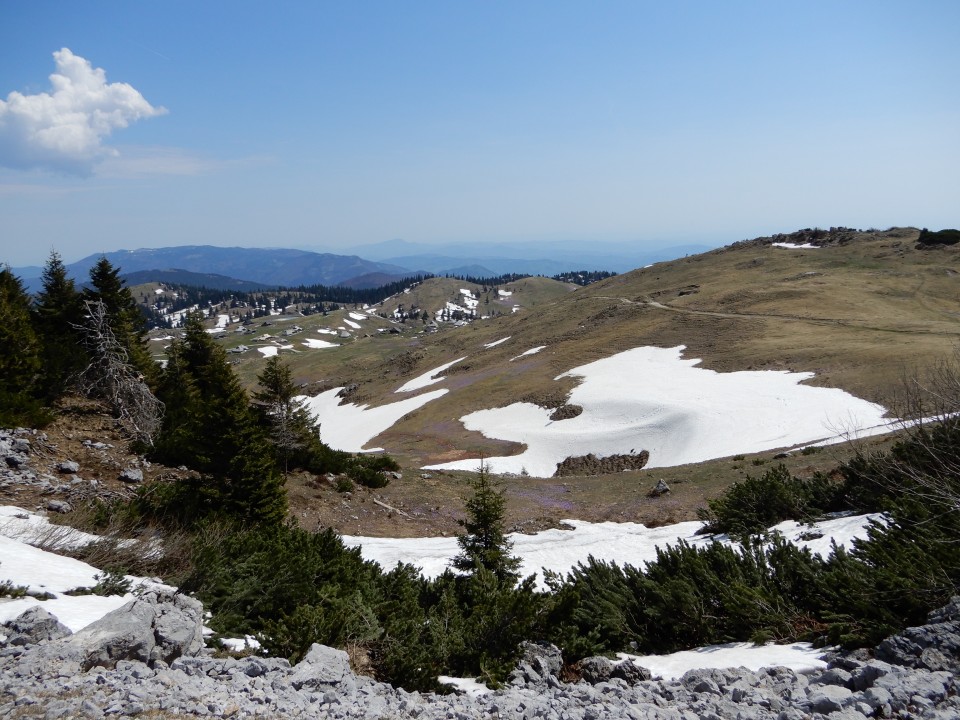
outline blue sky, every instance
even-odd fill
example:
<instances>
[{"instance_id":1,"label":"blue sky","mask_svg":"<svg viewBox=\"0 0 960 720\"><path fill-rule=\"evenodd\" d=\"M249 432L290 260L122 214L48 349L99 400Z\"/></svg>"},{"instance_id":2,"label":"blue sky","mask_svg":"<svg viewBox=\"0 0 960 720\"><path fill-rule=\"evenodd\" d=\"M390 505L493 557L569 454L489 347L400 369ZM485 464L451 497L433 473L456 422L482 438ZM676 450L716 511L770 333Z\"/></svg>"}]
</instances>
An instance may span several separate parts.
<instances>
[{"instance_id":1,"label":"blue sky","mask_svg":"<svg viewBox=\"0 0 960 720\"><path fill-rule=\"evenodd\" d=\"M567 240L628 242L653 246L691 242L715 244L813 225L960 227L960 52L954 35L960 23L958 2L513 2L61 2L6 0L0 5L0 262L41 265L52 248L69 261L100 251L183 244L305 247L340 251L393 238L441 244ZM55 72L71 78L57 95L49 76Z\"/></svg>"}]
</instances>

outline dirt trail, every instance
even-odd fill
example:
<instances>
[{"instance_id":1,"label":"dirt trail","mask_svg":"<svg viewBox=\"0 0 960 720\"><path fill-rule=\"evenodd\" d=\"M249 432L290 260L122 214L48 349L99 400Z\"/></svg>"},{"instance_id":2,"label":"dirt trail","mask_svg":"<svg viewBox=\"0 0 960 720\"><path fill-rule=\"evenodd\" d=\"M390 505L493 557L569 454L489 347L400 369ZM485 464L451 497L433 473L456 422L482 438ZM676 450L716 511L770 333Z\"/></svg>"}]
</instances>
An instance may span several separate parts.
<instances>
[{"instance_id":1,"label":"dirt trail","mask_svg":"<svg viewBox=\"0 0 960 720\"><path fill-rule=\"evenodd\" d=\"M699 310L687 308L679 308L663 304L651 298L646 298L639 301L623 297L605 296L595 296L599 299L617 300L626 304L646 306L661 310L682 314L731 319L768 319L801 322L812 324L849 327L857 329L885 332L943 336L955 336L956 332L910 328L883 327L869 324L865 322L847 319L827 318L780 314L754 313L739 313Z\"/></svg>"}]
</instances>

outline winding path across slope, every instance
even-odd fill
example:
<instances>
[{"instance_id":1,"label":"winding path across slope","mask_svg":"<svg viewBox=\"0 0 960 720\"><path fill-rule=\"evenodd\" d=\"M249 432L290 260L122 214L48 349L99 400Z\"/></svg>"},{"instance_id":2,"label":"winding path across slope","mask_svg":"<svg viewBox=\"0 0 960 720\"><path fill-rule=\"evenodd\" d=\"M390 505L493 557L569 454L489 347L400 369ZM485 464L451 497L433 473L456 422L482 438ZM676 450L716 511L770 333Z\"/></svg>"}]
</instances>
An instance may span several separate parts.
<instances>
[{"instance_id":1,"label":"winding path across slope","mask_svg":"<svg viewBox=\"0 0 960 720\"><path fill-rule=\"evenodd\" d=\"M905 328L882 327L855 320L768 313L726 312L679 308L661 303L649 297L639 300L632 300L626 297L606 296L593 296L597 299L615 300L632 305L639 305L676 313L720 318L737 319L767 319L804 322L811 324L841 326L881 332L901 333L944 336L957 336L957 331L936 330L904 327Z\"/></svg>"}]
</instances>

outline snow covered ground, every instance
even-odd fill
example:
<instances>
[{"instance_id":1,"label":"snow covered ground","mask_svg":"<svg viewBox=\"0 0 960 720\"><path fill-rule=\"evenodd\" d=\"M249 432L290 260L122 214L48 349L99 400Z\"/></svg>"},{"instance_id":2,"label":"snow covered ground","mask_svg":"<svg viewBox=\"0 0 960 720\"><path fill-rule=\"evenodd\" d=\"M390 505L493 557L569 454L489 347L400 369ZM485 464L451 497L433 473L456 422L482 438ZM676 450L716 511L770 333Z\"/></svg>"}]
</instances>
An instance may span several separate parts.
<instances>
[{"instance_id":1,"label":"snow covered ground","mask_svg":"<svg viewBox=\"0 0 960 720\"><path fill-rule=\"evenodd\" d=\"M293 350L293 344L287 344L285 345L271 345L257 348L258 351L266 357L271 357L277 355L280 350Z\"/></svg>"},{"instance_id":2,"label":"snow covered ground","mask_svg":"<svg viewBox=\"0 0 960 720\"><path fill-rule=\"evenodd\" d=\"M30 596L12 599L0 597L0 624L13 619L30 607L40 604L74 632L124 604L135 596L131 593L111 596L83 595L74 596L66 594L69 590L94 587L100 570L86 563L33 547L30 542L54 545L64 550L83 546L100 538L72 529L49 524L46 517L12 506L0 506L0 581L9 581L16 587L25 587L32 593L54 595L52 599L43 600ZM137 585L160 585L154 581L128 576L134 590Z\"/></svg>"},{"instance_id":3,"label":"snow covered ground","mask_svg":"<svg viewBox=\"0 0 960 720\"><path fill-rule=\"evenodd\" d=\"M733 542L724 536L714 537L696 534L704 525L699 521L691 521L648 529L643 524L607 522L594 523L578 520L566 520L571 530L551 529L531 535L516 533L509 535L515 555L521 559L521 571L523 575L537 574L543 588L541 572L544 568L564 575L579 563L585 563L591 556L598 560L642 566L655 560L658 547L666 547L684 541L694 547L708 545L716 539L727 544ZM450 560L460 551L455 537L408 538L385 538L344 536L343 540L349 547L360 547L363 557L376 562L388 571L400 561L420 567L425 577L437 577L449 566ZM870 519L880 520L880 515L861 515L833 518L809 526L787 521L771 528L783 535L785 539L816 554L829 556L832 540L849 549L854 538L865 536Z\"/></svg>"},{"instance_id":4,"label":"snow covered ground","mask_svg":"<svg viewBox=\"0 0 960 720\"><path fill-rule=\"evenodd\" d=\"M470 311L475 311L479 303L477 297L468 289L460 289L460 292L463 297L464 304Z\"/></svg>"},{"instance_id":5,"label":"snow covered ground","mask_svg":"<svg viewBox=\"0 0 960 720\"><path fill-rule=\"evenodd\" d=\"M729 668L744 667L754 672L764 667L783 666L798 672L808 673L826 669L827 663L821 658L831 648L814 648L808 643L754 645L750 643L729 643L673 653L668 655L651 655L641 656L618 652L620 659L628 659L640 666L649 669L655 677L670 680L678 679L690 669L705 668Z\"/></svg>"},{"instance_id":6,"label":"snow covered ground","mask_svg":"<svg viewBox=\"0 0 960 720\"><path fill-rule=\"evenodd\" d=\"M536 354L540 352L546 348L546 346L537 346L526 351L512 358L510 358L509 362L512 362L520 358Z\"/></svg>"},{"instance_id":7,"label":"snow covered ground","mask_svg":"<svg viewBox=\"0 0 960 720\"><path fill-rule=\"evenodd\" d=\"M490 348L495 347L509 340L511 336L506 337L483 345L484 348Z\"/></svg>"},{"instance_id":8,"label":"snow covered ground","mask_svg":"<svg viewBox=\"0 0 960 720\"><path fill-rule=\"evenodd\" d=\"M318 339L309 338L302 342L303 345L311 349L322 349L339 347L338 344Z\"/></svg>"},{"instance_id":9,"label":"snow covered ground","mask_svg":"<svg viewBox=\"0 0 960 720\"><path fill-rule=\"evenodd\" d=\"M354 329L361 329L361 325L353 321L348 319L344 319L344 323L350 327Z\"/></svg>"},{"instance_id":10,"label":"snow covered ground","mask_svg":"<svg viewBox=\"0 0 960 720\"><path fill-rule=\"evenodd\" d=\"M682 358L683 345L673 348L639 347L571 370L555 378L578 377L583 381L571 392L569 402L584 408L578 417L551 422L552 411L526 402L472 413L460 418L466 428L496 439L525 443L526 451L514 456L485 458L491 472L553 476L557 464L569 456L627 454L646 450L650 453L649 468L674 466L744 453L752 453L816 442L861 428L884 424L884 408L837 389L801 385L814 374L782 371L746 371L723 373L696 367L701 360ZM476 470L477 460L465 460L429 466L434 469Z\"/></svg>"},{"instance_id":11,"label":"snow covered ground","mask_svg":"<svg viewBox=\"0 0 960 720\"><path fill-rule=\"evenodd\" d=\"M439 382L444 379L436 376L464 359L468 356L464 356L436 368L409 381L394 392L401 393L409 392L423 388Z\"/></svg>"},{"instance_id":12,"label":"snow covered ground","mask_svg":"<svg viewBox=\"0 0 960 720\"><path fill-rule=\"evenodd\" d=\"M391 427L402 417L410 412L447 393L448 389L439 389L394 403L372 408L367 405L345 404L340 406L338 394L343 388L337 387L313 397L297 396L309 413L320 422L320 436L323 442L335 449L350 452L373 452L381 449L364 447L370 440Z\"/></svg>"},{"instance_id":13,"label":"snow covered ground","mask_svg":"<svg viewBox=\"0 0 960 720\"><path fill-rule=\"evenodd\" d=\"M814 245L810 243L806 243L800 244L785 242L779 242L770 244L774 247L796 250L801 249L819 249L819 246Z\"/></svg>"}]
</instances>

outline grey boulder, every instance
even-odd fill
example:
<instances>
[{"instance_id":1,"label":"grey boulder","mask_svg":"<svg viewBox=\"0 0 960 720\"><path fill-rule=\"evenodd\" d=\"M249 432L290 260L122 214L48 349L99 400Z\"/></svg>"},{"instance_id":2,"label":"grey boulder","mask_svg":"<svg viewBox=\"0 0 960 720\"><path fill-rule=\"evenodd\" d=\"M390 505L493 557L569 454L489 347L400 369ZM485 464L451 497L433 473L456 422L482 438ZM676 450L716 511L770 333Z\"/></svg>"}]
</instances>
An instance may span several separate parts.
<instances>
[{"instance_id":1,"label":"grey boulder","mask_svg":"<svg viewBox=\"0 0 960 720\"><path fill-rule=\"evenodd\" d=\"M290 678L290 683L295 689L299 690L305 687L309 689L316 689L331 685L337 685L352 675L348 655L344 651L314 643L304 658L295 666L294 671Z\"/></svg>"},{"instance_id":2,"label":"grey boulder","mask_svg":"<svg viewBox=\"0 0 960 720\"><path fill-rule=\"evenodd\" d=\"M178 593L162 590L153 590L119 608L79 631L65 641L64 655L77 661L84 671L97 666L113 669L120 660L132 660L150 664L162 660L167 663L183 655L196 655L203 646L202 625L202 607L201 602Z\"/></svg>"},{"instance_id":3,"label":"grey boulder","mask_svg":"<svg viewBox=\"0 0 960 720\"><path fill-rule=\"evenodd\" d=\"M33 606L4 625L7 630L7 644L14 646L24 646L65 637L71 634L71 630L61 623L56 617L40 606Z\"/></svg>"},{"instance_id":4,"label":"grey boulder","mask_svg":"<svg viewBox=\"0 0 960 720\"><path fill-rule=\"evenodd\" d=\"M129 483L143 483L144 477L142 470L135 468L127 468L119 473L118 480Z\"/></svg>"}]
</instances>

